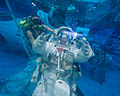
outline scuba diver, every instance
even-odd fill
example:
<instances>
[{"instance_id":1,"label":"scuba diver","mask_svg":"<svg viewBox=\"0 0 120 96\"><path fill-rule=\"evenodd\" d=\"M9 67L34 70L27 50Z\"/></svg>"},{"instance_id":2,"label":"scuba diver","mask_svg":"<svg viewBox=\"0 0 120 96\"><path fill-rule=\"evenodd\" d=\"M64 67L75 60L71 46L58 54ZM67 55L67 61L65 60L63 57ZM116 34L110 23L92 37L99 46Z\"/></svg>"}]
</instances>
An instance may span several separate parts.
<instances>
[{"instance_id":1,"label":"scuba diver","mask_svg":"<svg viewBox=\"0 0 120 96\"><path fill-rule=\"evenodd\" d=\"M87 61L90 57L94 56L94 54L88 42L84 39L80 40L76 40L77 35L79 35L80 34L75 34L75 32L73 32L71 28L65 27L61 27L57 29L55 29L55 34L54 38L50 41L47 41L47 35L43 33L37 37L37 39L33 41L32 46L33 49L36 53L41 55L42 57L42 63L41 72L42 72L40 80L39 80L35 89L32 96L76 96L76 84L79 78L82 76L79 63L83 63ZM39 72L38 70L40 69L40 65L38 65L35 72ZM70 85L70 80L72 81ZM72 80L71 78L72 76ZM71 88L70 86L71 84ZM77 44L78 43L80 44ZM38 76L38 73L37 74Z\"/></svg>"},{"instance_id":2,"label":"scuba diver","mask_svg":"<svg viewBox=\"0 0 120 96\"><path fill-rule=\"evenodd\" d=\"M20 27L23 31L24 35L27 39L28 42L30 42L28 43L32 45L35 39L43 32L46 34L46 31L49 31L53 33L54 31L54 30L50 28L46 25L41 24L41 22L40 18L36 15L34 16L25 18L21 21L20 22Z\"/></svg>"}]
</instances>

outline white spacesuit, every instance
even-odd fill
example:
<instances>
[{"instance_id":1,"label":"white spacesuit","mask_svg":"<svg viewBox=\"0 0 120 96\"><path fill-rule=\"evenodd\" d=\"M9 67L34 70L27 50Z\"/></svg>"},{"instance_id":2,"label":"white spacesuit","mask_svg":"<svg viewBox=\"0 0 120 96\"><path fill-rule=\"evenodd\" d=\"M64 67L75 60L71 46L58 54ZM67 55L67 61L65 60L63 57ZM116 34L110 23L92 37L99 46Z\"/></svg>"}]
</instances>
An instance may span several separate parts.
<instances>
[{"instance_id":1,"label":"white spacesuit","mask_svg":"<svg viewBox=\"0 0 120 96\"><path fill-rule=\"evenodd\" d=\"M82 46L78 48L76 45L76 42L70 43L72 42L71 37L73 40L74 36L72 38L73 33L72 29L65 27L61 27L55 31L58 34L56 38L58 38L50 41L46 41L46 36L43 35L45 34L42 34L35 40L33 45L33 49L36 53L41 54L43 58L43 62L47 62L45 63L43 63L42 74L41 78L38 83L36 88L34 91L33 96L75 96L76 86L77 75L76 74L76 65L75 67L74 63L82 63L88 61L88 60L92 55L93 57L93 52L88 42L83 44ZM72 76L72 85L70 89L68 79L70 76Z\"/></svg>"}]
</instances>

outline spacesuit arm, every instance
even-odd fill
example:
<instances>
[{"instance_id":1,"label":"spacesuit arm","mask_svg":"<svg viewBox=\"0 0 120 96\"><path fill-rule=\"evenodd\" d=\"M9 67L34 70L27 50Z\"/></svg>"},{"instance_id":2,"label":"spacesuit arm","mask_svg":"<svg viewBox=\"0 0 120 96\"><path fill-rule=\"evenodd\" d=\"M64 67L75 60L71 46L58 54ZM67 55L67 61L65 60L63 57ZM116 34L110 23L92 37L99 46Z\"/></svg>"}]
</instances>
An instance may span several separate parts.
<instances>
[{"instance_id":1,"label":"spacesuit arm","mask_svg":"<svg viewBox=\"0 0 120 96\"><path fill-rule=\"evenodd\" d=\"M34 52L35 51L37 54L42 54L40 55L45 54L46 44L46 40L47 36L42 34L41 35L40 34L34 42L32 47Z\"/></svg>"},{"instance_id":2,"label":"spacesuit arm","mask_svg":"<svg viewBox=\"0 0 120 96\"><path fill-rule=\"evenodd\" d=\"M89 60L90 57L94 56L94 53L89 44L90 43L82 45L82 47L76 51L75 60L75 61L79 63L83 63Z\"/></svg>"},{"instance_id":3,"label":"spacesuit arm","mask_svg":"<svg viewBox=\"0 0 120 96\"><path fill-rule=\"evenodd\" d=\"M55 46L54 48L55 44L50 42L46 41L47 36L50 36L48 35L42 35L42 34L39 36L38 37L34 42L32 47L34 51L38 54L45 55L52 53L54 53L55 49Z\"/></svg>"}]
</instances>

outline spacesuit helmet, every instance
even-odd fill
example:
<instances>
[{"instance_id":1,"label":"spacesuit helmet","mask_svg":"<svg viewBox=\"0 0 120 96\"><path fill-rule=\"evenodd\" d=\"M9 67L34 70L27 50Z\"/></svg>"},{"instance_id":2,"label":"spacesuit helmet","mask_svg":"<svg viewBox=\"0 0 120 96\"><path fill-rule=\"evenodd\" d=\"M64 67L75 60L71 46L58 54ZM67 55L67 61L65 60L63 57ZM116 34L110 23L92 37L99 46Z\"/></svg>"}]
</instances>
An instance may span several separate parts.
<instances>
[{"instance_id":1,"label":"spacesuit helmet","mask_svg":"<svg viewBox=\"0 0 120 96\"><path fill-rule=\"evenodd\" d=\"M71 28L67 27L63 27L65 26L61 27L60 28L55 30L56 35L58 36L60 41L61 41L62 44L66 44L65 43L70 41L72 39L71 36L72 38L71 33L73 32Z\"/></svg>"},{"instance_id":2,"label":"spacesuit helmet","mask_svg":"<svg viewBox=\"0 0 120 96\"><path fill-rule=\"evenodd\" d=\"M55 30L55 31L58 37L59 36L64 38L65 37L69 38L68 37L70 38L72 32L73 32L71 28L63 26L61 27L60 28Z\"/></svg>"}]
</instances>

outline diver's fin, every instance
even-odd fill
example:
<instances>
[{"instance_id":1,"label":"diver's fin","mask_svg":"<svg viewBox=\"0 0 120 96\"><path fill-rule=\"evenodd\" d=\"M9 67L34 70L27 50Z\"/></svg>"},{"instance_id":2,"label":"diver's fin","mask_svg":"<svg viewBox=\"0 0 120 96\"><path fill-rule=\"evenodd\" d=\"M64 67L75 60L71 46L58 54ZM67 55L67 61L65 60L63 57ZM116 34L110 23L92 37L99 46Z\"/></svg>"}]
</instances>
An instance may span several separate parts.
<instances>
[{"instance_id":1,"label":"diver's fin","mask_svg":"<svg viewBox=\"0 0 120 96\"><path fill-rule=\"evenodd\" d=\"M57 80L55 84L54 92L54 96L70 96L70 90L69 86L66 82L61 80Z\"/></svg>"}]
</instances>

